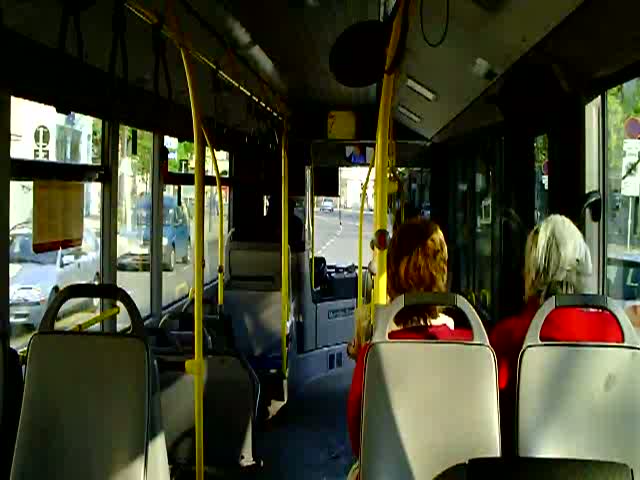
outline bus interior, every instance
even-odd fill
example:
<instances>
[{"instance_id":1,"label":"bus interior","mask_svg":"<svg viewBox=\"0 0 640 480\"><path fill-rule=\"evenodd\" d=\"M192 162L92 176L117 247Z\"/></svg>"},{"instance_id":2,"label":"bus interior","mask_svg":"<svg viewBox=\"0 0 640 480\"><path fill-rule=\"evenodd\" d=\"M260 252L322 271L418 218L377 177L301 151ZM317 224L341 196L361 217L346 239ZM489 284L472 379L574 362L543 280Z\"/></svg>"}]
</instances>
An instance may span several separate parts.
<instances>
[{"instance_id":1,"label":"bus interior","mask_svg":"<svg viewBox=\"0 0 640 480\"><path fill-rule=\"evenodd\" d=\"M497 476L567 478L630 478L640 470L640 378L634 370L640 347L640 217L640 3L627 0L351 0L235 0L1 0L0 5L1 58L0 111L0 224L8 228L7 256L0 259L0 478L167 479L197 478L350 479L357 459L361 478L475 478ZM518 432L501 432L496 360L487 335L500 320L522 311L524 252L528 232L556 212L573 220L585 237L593 263L592 299L553 297L539 311L584 305L613 312L625 336L621 346L556 349L531 340L521 352ZM347 428L347 402L355 365L347 350L355 335L356 309L371 305L376 333L403 307L422 302L445 306L459 325L473 331L473 340L439 346L404 341L398 351L386 337L367 359L367 402L360 459L354 458ZM431 219L441 227L448 246L448 296L407 295L387 303L386 248L396 226L414 216ZM406 367L423 378L430 400L450 413L439 419L397 379ZM520 451L515 459L501 456L501 437L516 435ZM554 434L545 438L532 419L550 415ZM562 358L575 360L575 370L565 369ZM406 415L417 408L426 412L417 419Z\"/></svg>"}]
</instances>

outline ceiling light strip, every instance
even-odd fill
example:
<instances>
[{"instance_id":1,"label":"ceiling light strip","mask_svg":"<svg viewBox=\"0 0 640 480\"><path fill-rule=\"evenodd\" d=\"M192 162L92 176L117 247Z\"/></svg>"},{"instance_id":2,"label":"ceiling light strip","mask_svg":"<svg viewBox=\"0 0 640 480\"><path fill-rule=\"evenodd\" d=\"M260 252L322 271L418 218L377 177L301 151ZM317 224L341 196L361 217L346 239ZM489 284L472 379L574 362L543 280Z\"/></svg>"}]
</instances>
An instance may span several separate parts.
<instances>
[{"instance_id":1,"label":"ceiling light strip","mask_svg":"<svg viewBox=\"0 0 640 480\"><path fill-rule=\"evenodd\" d=\"M422 119L417 114L410 110L406 107L402 105L400 105L397 110L408 118L416 123L420 123Z\"/></svg>"},{"instance_id":2,"label":"ceiling light strip","mask_svg":"<svg viewBox=\"0 0 640 480\"><path fill-rule=\"evenodd\" d=\"M434 102L438 100L438 95L432 90L426 87L417 81L410 77L407 77L407 86L414 91L429 101Z\"/></svg>"}]
</instances>

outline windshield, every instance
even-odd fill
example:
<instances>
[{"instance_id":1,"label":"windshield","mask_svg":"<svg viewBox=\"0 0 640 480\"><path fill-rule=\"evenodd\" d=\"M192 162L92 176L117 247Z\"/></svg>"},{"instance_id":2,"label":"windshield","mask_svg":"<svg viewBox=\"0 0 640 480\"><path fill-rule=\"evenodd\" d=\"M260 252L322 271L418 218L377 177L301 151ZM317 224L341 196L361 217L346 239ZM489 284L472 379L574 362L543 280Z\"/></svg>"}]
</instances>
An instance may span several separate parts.
<instances>
[{"instance_id":1,"label":"windshield","mask_svg":"<svg viewBox=\"0 0 640 480\"><path fill-rule=\"evenodd\" d=\"M151 222L152 214L150 208L137 208L134 213L135 225L139 227L146 227L151 226ZM163 225L167 226L172 225L173 221L174 209L172 208L164 208L163 213Z\"/></svg>"},{"instance_id":2,"label":"windshield","mask_svg":"<svg viewBox=\"0 0 640 480\"><path fill-rule=\"evenodd\" d=\"M9 256L10 263L26 263L49 264L55 264L57 259L57 250L38 254L34 253L32 247L32 235L25 233L23 234L16 234L10 235Z\"/></svg>"}]
</instances>

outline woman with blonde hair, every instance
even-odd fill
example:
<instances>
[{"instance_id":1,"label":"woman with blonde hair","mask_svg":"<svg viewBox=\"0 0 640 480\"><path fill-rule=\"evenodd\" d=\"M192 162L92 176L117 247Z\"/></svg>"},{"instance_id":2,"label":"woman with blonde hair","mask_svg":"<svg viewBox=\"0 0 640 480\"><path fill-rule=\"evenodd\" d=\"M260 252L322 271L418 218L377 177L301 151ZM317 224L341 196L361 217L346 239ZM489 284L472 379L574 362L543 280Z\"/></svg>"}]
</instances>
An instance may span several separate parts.
<instances>
[{"instance_id":1,"label":"woman with blonde hair","mask_svg":"<svg viewBox=\"0 0 640 480\"><path fill-rule=\"evenodd\" d=\"M414 218L399 226L396 234L392 237L387 256L387 292L390 300L408 292L445 292L447 285L447 270L448 252L444 236L438 225L434 222L420 218ZM457 339L452 318L442 314L438 307L428 306L418 306L403 309L390 323L388 335L388 339ZM356 313L357 325L362 325L356 335L357 349L357 359L347 406L347 422L354 455L359 458L360 452L360 429L365 361L371 336L370 325L370 306L366 305ZM358 474L357 463L350 473L349 478L356 478Z\"/></svg>"},{"instance_id":2,"label":"woman with blonde hair","mask_svg":"<svg viewBox=\"0 0 640 480\"><path fill-rule=\"evenodd\" d=\"M589 249L580 231L568 218L561 215L551 215L531 231L526 241L524 273L525 306L520 314L504 319L496 325L490 335L490 342L496 354L498 363L503 445L503 454L513 454L516 388L516 379L519 354L531 322L542 303L554 295L588 293L592 272L592 263ZM573 308L555 309L545 320L539 338L544 341L586 341L619 343L623 338L618 321L608 312L593 309Z\"/></svg>"}]
</instances>

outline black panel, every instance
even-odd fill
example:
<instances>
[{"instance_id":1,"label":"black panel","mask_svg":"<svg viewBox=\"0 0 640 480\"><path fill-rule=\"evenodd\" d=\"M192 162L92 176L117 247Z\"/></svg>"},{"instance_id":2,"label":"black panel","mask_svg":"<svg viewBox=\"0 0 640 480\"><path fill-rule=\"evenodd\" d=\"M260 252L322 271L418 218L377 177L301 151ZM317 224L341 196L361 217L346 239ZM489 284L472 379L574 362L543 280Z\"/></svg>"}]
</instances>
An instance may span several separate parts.
<instances>
[{"instance_id":1,"label":"black panel","mask_svg":"<svg viewBox=\"0 0 640 480\"><path fill-rule=\"evenodd\" d=\"M316 197L324 196L329 197L339 197L339 171L338 167L316 167L313 174L314 180L314 193Z\"/></svg>"}]
</instances>

